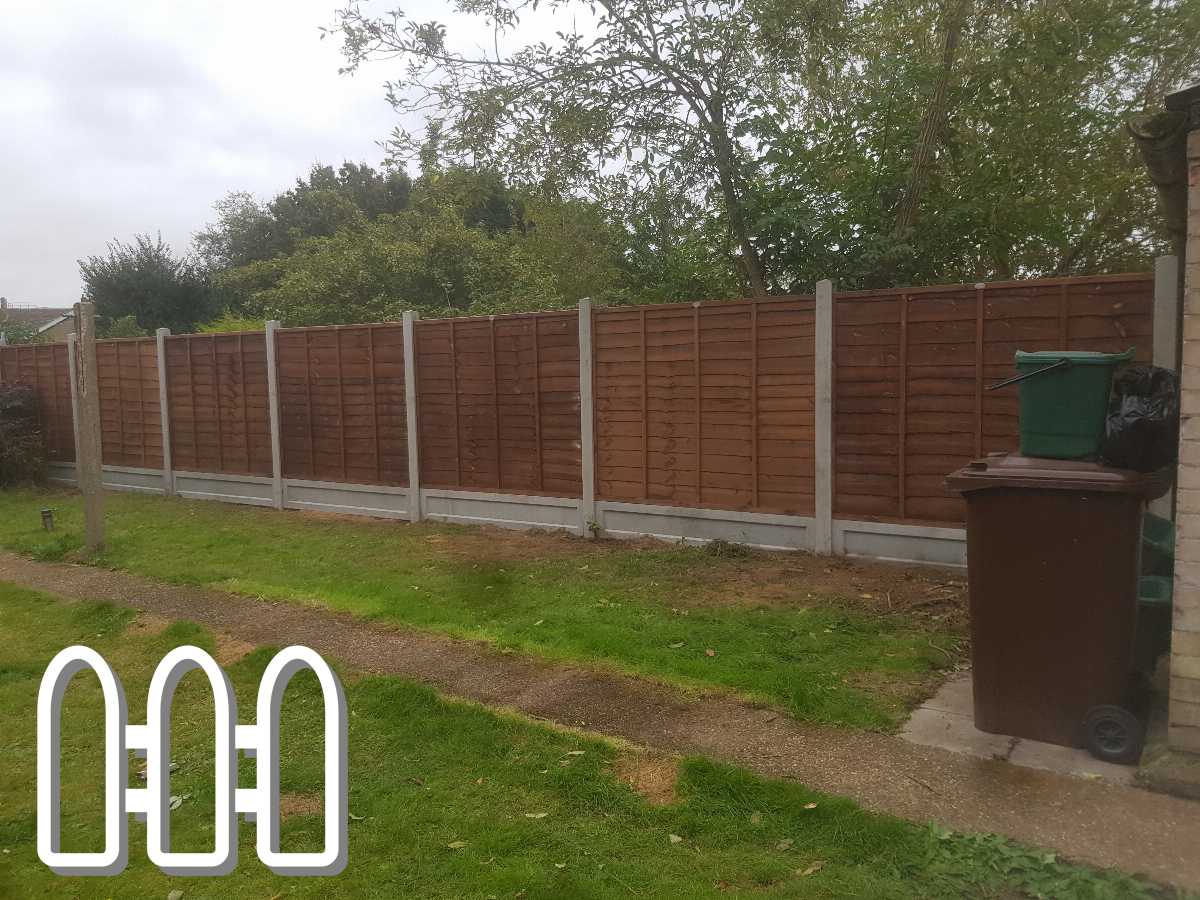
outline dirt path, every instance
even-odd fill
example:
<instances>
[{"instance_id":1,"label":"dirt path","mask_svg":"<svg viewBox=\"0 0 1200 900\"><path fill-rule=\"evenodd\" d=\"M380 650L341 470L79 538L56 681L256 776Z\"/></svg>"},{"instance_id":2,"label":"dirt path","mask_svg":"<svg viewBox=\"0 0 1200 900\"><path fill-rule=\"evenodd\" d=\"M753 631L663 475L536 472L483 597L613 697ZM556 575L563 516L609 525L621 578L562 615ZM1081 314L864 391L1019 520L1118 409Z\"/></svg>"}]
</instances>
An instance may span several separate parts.
<instances>
[{"instance_id":1,"label":"dirt path","mask_svg":"<svg viewBox=\"0 0 1200 900\"><path fill-rule=\"evenodd\" d=\"M796 779L815 789L852 798L865 807L921 822L934 821L957 830L998 832L1100 866L1113 866L1192 890L1200 890L1200 803L1115 785L1063 776L911 745L895 737L805 725L775 712L719 695L690 699L667 687L642 680L494 652L482 645L388 628L315 608L256 600L205 589L165 585L128 575L88 567L41 563L0 552L0 579L68 598L105 600L138 608L159 617L191 620L250 644L305 644L356 669L411 677L448 693L676 753L699 753L733 762L768 776Z\"/></svg>"}]
</instances>

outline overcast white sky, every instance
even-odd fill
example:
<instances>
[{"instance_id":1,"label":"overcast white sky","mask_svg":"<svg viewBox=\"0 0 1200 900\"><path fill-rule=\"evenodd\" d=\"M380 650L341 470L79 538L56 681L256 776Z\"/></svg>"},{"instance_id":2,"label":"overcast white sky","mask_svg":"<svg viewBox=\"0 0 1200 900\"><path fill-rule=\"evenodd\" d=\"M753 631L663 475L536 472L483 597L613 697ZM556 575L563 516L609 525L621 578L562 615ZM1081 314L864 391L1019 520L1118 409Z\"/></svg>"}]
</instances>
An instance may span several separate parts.
<instances>
[{"instance_id":1,"label":"overcast white sky","mask_svg":"<svg viewBox=\"0 0 1200 900\"><path fill-rule=\"evenodd\" d=\"M103 251L107 241L159 230L177 252L186 248L193 233L213 218L212 204L233 189L271 197L316 162L337 164L346 159L378 164L383 155L376 142L387 137L396 122L381 87L389 68L377 63L352 76L338 76L341 54L336 39L319 40L318 27L329 24L340 0L41 0L7 7L0 20L0 296L23 304L66 307L80 295L77 259ZM454 21L444 0L384 0L367 7L381 12L398 5L421 20ZM490 31L467 31L456 22L450 34L470 43L491 42ZM533 21L522 29L521 42L539 39L551 29Z\"/></svg>"}]
</instances>

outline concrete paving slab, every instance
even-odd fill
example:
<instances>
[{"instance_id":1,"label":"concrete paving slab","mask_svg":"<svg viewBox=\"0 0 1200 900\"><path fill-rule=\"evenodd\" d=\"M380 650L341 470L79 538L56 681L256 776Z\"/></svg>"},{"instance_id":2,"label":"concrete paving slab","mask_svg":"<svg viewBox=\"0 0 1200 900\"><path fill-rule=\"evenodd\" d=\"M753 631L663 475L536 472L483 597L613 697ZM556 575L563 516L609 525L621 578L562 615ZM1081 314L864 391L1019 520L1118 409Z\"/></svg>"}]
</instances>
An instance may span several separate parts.
<instances>
[{"instance_id":1,"label":"concrete paving slab","mask_svg":"<svg viewBox=\"0 0 1200 900\"><path fill-rule=\"evenodd\" d=\"M949 679L937 693L916 710L901 732L901 737L919 745L938 748L983 759L1000 759L1015 765L1078 777L1104 780L1113 784L1128 785L1135 783L1136 767L1105 763L1095 759L1087 751L1012 736L991 734L975 729L973 717L973 700L971 672L964 672Z\"/></svg>"},{"instance_id":2,"label":"concrete paving slab","mask_svg":"<svg viewBox=\"0 0 1200 900\"><path fill-rule=\"evenodd\" d=\"M972 718L955 713L922 707L915 711L901 733L902 737L916 744L944 749L985 759L1007 759L1014 740L1009 736L989 734L976 729Z\"/></svg>"},{"instance_id":3,"label":"concrete paving slab","mask_svg":"<svg viewBox=\"0 0 1200 900\"><path fill-rule=\"evenodd\" d=\"M973 686L970 671L954 675L944 683L937 693L923 704L922 708L954 713L969 716L973 716Z\"/></svg>"},{"instance_id":4,"label":"concrete paving slab","mask_svg":"<svg viewBox=\"0 0 1200 900\"><path fill-rule=\"evenodd\" d=\"M1096 759L1084 749L1061 746L1032 740L1021 739L1016 741L1007 761L1013 764L1053 772L1081 777L1101 779L1116 784L1134 784L1137 766L1108 763Z\"/></svg>"}]
</instances>

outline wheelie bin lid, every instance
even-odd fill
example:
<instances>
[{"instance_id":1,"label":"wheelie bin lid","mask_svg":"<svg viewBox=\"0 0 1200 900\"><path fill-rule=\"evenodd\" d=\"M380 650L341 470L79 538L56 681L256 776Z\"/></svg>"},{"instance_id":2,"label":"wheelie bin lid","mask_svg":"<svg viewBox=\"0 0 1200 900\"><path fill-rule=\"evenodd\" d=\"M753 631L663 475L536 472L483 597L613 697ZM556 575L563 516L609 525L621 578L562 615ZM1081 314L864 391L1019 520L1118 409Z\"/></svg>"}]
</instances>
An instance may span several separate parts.
<instances>
[{"instance_id":1,"label":"wheelie bin lid","mask_svg":"<svg viewBox=\"0 0 1200 900\"><path fill-rule=\"evenodd\" d=\"M1095 462L1022 456L1015 453L997 453L971 462L945 477L946 488L962 493L999 488L1026 488L1052 490L1082 490L1086 491L1135 494L1150 499L1162 495L1171 486L1170 468L1150 473L1144 473L1105 466Z\"/></svg>"},{"instance_id":2,"label":"wheelie bin lid","mask_svg":"<svg viewBox=\"0 0 1200 900\"><path fill-rule=\"evenodd\" d=\"M1114 366L1118 364L1131 361L1135 355L1135 348L1118 353L1109 353L1094 351L1070 351L1066 350L1038 351L1015 351L1015 362L1018 366L1024 363L1029 364L1055 362L1061 360L1068 360L1073 364Z\"/></svg>"}]
</instances>

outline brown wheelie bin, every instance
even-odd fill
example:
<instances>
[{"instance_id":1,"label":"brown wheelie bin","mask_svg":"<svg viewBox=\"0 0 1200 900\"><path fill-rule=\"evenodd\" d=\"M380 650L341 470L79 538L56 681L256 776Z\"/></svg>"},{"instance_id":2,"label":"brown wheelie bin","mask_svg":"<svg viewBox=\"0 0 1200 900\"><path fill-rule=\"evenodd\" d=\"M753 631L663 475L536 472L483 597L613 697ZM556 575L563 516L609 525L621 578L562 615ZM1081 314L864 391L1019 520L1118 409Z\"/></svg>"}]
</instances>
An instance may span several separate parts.
<instances>
[{"instance_id":1,"label":"brown wheelie bin","mask_svg":"<svg viewBox=\"0 0 1200 900\"><path fill-rule=\"evenodd\" d=\"M1142 515L1146 501L1163 493L1169 484L1164 476L1109 468L1096 463L996 454L973 462L947 477L947 487L962 493L966 502L975 725L981 730L1072 746L1087 746L1094 754L1112 761L1131 761L1140 751L1142 729L1132 688Z\"/></svg>"}]
</instances>

